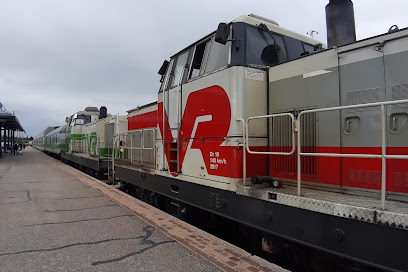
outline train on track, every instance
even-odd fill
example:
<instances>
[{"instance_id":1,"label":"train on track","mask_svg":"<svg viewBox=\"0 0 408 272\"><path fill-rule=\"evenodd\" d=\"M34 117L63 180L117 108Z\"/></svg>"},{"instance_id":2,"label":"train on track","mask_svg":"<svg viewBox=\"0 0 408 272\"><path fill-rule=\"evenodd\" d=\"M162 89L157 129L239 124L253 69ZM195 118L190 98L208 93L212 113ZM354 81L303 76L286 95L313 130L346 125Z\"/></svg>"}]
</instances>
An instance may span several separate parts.
<instances>
[{"instance_id":1,"label":"train on track","mask_svg":"<svg viewBox=\"0 0 408 272\"><path fill-rule=\"evenodd\" d=\"M359 264L354 270L375 269L395 271L408 271L408 263L404 251L408 238L408 30L393 26L388 33L359 41L355 37L353 3L348 0L331 0L326 7L328 34L328 47L311 38L280 27L276 22L256 15L241 16L229 23L220 23L217 30L182 50L163 63L159 71L161 85L156 102L129 110L127 115L108 115L105 108L89 107L68 117L65 125L46 131L32 142L34 146L91 172L103 175L110 172L114 180L133 186L141 198L156 206L165 198L169 207L181 215L187 215L192 206L258 229L263 233L262 246L267 252L278 252L291 243L310 248L313 256L323 253L344 257L348 262Z\"/></svg>"}]
</instances>

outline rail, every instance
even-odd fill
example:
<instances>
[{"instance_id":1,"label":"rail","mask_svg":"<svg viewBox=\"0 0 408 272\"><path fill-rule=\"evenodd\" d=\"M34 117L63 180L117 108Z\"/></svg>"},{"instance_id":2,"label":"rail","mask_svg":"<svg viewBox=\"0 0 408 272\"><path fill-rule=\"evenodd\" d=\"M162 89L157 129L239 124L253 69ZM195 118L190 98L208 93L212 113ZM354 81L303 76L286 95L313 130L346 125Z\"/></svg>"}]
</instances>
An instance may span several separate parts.
<instances>
[{"instance_id":1,"label":"rail","mask_svg":"<svg viewBox=\"0 0 408 272\"><path fill-rule=\"evenodd\" d=\"M272 152L268 151L266 152L256 151L252 151L249 149L249 145L245 146L248 153L252 154L273 155L291 155L295 153L295 128L294 122L295 120L294 115L290 113L282 113L280 114L276 114L260 116L252 117L248 118L246 122L246 126L248 129L249 125L249 121L258 119L273 118L281 117L286 116L290 117L292 122L291 121L292 148L290 152ZM249 130L247 129L245 135L246 141L248 144L249 140Z\"/></svg>"},{"instance_id":2,"label":"rail","mask_svg":"<svg viewBox=\"0 0 408 272\"><path fill-rule=\"evenodd\" d=\"M363 104L325 108L315 109L301 111L296 120L292 114L288 113L249 117L246 122L241 118L235 120L243 122L243 141L242 145L246 151L250 154L275 155L293 155L297 146L297 195L301 197L301 168L302 170L301 157L304 156L326 157L349 158L365 158L382 159L381 173L381 208L385 210L386 187L387 183L386 178L386 159L408 159L408 155L386 155L387 141L387 137L386 128L387 124L386 115L386 106L400 104L408 103L408 99L404 100L401 100ZM302 119L306 114L324 112L340 110L361 108L370 107L377 107L380 106L381 122L381 155L373 154L366 154L324 153L302 152L302 148L301 144L302 138L302 125ZM250 150L249 144L249 121L257 119L282 117L283 116L290 116L292 125L292 131L291 135L292 143L292 150L289 152L262 152ZM243 162L243 182L246 186L246 156L244 151ZM298 133L297 141L295 141L296 137L294 133Z\"/></svg>"},{"instance_id":3,"label":"rail","mask_svg":"<svg viewBox=\"0 0 408 272\"><path fill-rule=\"evenodd\" d=\"M246 124L244 119L240 118L239 118L235 120L242 122L242 128L243 140L242 144L239 144L239 146L243 147L243 184L244 186L248 185L246 179L246 154L245 150L246 146L246 136L245 138L246 132Z\"/></svg>"},{"instance_id":4,"label":"rail","mask_svg":"<svg viewBox=\"0 0 408 272\"><path fill-rule=\"evenodd\" d=\"M282 114L277 114L258 116L248 118L246 122L242 117L235 120L242 122L242 127L243 143L239 145L242 146L244 151L243 152L243 186L249 185L246 179L246 154L245 150L250 154L273 155L290 155L294 154L295 150L295 131L294 126L295 122L294 121L295 119L293 114L289 113L280 113ZM250 150L250 146L245 143L249 143L249 131L248 129L250 120L256 120L270 118L274 118L283 117L285 116L290 117L291 121L292 148L290 152L288 152L256 151Z\"/></svg>"},{"instance_id":5,"label":"rail","mask_svg":"<svg viewBox=\"0 0 408 272\"><path fill-rule=\"evenodd\" d=\"M150 128L152 129L135 130L131 131L132 133L135 132L140 132L140 136L141 140L140 147L133 147L133 137L130 138L131 142L131 145L129 149L130 149L131 153L130 160L132 164L133 162L133 150L140 150L140 162L142 166L143 164L143 156L144 150L153 150L154 154L153 153L153 158L155 158L155 151L154 144L152 144L152 147L146 147L145 144L145 132L151 131L153 133L152 136L150 136L153 140L154 141L156 134L156 129L154 128Z\"/></svg>"},{"instance_id":6,"label":"rail","mask_svg":"<svg viewBox=\"0 0 408 272\"><path fill-rule=\"evenodd\" d=\"M349 109L380 106L381 111L381 155L369 154L350 154L328 153L315 153L309 152L305 153L301 152L301 135L302 134L298 133L297 145L298 146L297 153L297 193L299 197L301 194L301 156L314 156L327 157L350 158L374 158L382 160L382 166L381 173L382 171L381 182L381 208L385 210L386 182L386 159L408 159L408 155L387 155L386 152L387 143L386 124L386 111L385 109L387 105L394 105L399 104L408 103L408 99L406 100L390 101L355 105L334 107L309 110L302 111L298 116L298 131L301 131L301 119L305 114L340 110Z\"/></svg>"},{"instance_id":7,"label":"rail","mask_svg":"<svg viewBox=\"0 0 408 272\"><path fill-rule=\"evenodd\" d=\"M112 154L108 153L108 167L107 171L108 175L108 180L109 182L110 174L110 170L112 167L112 184L114 184L114 160L113 156L114 152L114 145L115 141L114 137L112 137L109 142L108 147L109 150L112 150Z\"/></svg>"}]
</instances>

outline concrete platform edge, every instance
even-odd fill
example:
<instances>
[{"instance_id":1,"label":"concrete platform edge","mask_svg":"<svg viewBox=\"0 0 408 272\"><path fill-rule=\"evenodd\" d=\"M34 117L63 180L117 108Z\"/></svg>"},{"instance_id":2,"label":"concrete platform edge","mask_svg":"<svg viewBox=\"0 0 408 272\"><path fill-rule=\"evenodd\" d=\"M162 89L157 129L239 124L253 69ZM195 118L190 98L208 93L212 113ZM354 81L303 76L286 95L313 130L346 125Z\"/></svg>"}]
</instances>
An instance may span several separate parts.
<instances>
[{"instance_id":1,"label":"concrete platform edge","mask_svg":"<svg viewBox=\"0 0 408 272\"><path fill-rule=\"evenodd\" d=\"M182 221L167 214L156 208L151 206L92 177L76 169L62 163L57 167L73 175L89 187L106 196L144 221L159 230L167 236L177 241L185 247L225 271L288 271L257 256L254 256L247 252L237 247Z\"/></svg>"}]
</instances>

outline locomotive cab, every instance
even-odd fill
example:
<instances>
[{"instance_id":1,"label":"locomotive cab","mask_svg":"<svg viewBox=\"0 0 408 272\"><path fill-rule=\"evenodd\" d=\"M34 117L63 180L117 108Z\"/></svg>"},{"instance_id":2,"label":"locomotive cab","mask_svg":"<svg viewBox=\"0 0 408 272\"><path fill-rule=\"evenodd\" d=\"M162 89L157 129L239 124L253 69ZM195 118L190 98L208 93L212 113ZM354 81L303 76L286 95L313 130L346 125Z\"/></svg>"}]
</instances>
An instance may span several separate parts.
<instances>
[{"instance_id":1,"label":"locomotive cab","mask_svg":"<svg viewBox=\"0 0 408 272\"><path fill-rule=\"evenodd\" d=\"M225 189L235 190L235 181L242 180L242 159L243 153L239 146L243 140L242 125L237 119L246 119L252 116L267 114L267 69L318 51L322 48L321 44L317 41L278 26L276 22L254 15L240 17L228 24L222 23L217 30L171 57L169 62L164 62L159 72L162 83L159 90L158 121L160 130L157 163L162 171L190 177L196 182L218 186ZM259 122L250 129L251 144L260 149L265 149L267 145L267 122ZM266 158L258 158L264 162L255 161L250 174L267 174Z\"/></svg>"},{"instance_id":2,"label":"locomotive cab","mask_svg":"<svg viewBox=\"0 0 408 272\"><path fill-rule=\"evenodd\" d=\"M252 117L276 114L291 114L295 120L303 110L315 110L320 108L344 106L393 100L406 85L402 71L391 67L399 65L395 56L400 55L401 59L406 58L406 51L398 52L403 49L402 41L390 41L389 51L380 51L375 45L393 37L378 37L328 50L318 41L280 27L277 23L255 15L240 16L229 24L221 23L217 30L171 57L169 63L165 62L158 73L162 75L158 98L158 123L159 127L157 164L162 174L182 175L194 182L234 191L237 184L255 176L268 176L289 182L296 182L297 162L296 155L272 155L271 152L289 152L294 141L291 136L294 132L288 116L280 118L252 120L244 130L242 121ZM365 109L331 112L323 114L311 113L304 119L301 148L306 152L332 152L340 154L350 152L366 152L377 155L380 144L379 123L375 126L374 108L369 107ZM327 186L340 190L353 188L379 190L378 161L366 162L360 159L321 158L310 156L302 158L303 180L317 186ZM405 148L403 130L394 133L395 128L390 127L389 139L397 139L389 146L403 144L398 147ZM394 112L390 122L394 127L403 128L403 121L407 113L403 110ZM407 191L404 181L393 181L389 186L400 192ZM400 73L400 77L392 76L393 86L385 86L387 70L395 70L393 75ZM244 131L248 131L247 147L256 153L242 151ZM405 169L399 168L388 173L390 180L397 180L396 172L406 173ZM359 79L360 75L357 71L364 71L365 80ZM390 34L400 38L405 34L399 32ZM365 54L363 59L352 57L361 53ZM394 149L389 152L401 152L401 148ZM364 138L365 133L372 135L370 139ZM353 165L364 164L360 170ZM357 182L362 174L366 178ZM339 173L334 180L332 173Z\"/></svg>"},{"instance_id":3,"label":"locomotive cab","mask_svg":"<svg viewBox=\"0 0 408 272\"><path fill-rule=\"evenodd\" d=\"M77 112L69 117L66 118L67 125L66 134L66 146L65 150L69 153L73 152L76 153L83 153L85 149L83 144L81 143L85 141L85 133L83 129L84 125L97 121L99 118L99 112L98 108L94 107L87 107L82 111Z\"/></svg>"}]
</instances>

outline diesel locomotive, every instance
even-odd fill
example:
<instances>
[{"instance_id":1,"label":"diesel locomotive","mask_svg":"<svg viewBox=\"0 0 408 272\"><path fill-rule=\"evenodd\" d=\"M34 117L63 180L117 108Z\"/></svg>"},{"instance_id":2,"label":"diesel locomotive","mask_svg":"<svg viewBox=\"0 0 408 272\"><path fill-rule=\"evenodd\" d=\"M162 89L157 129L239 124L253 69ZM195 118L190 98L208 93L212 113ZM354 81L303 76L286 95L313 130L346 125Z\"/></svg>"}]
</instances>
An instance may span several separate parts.
<instances>
[{"instance_id":1,"label":"diesel locomotive","mask_svg":"<svg viewBox=\"0 0 408 272\"><path fill-rule=\"evenodd\" d=\"M280 239L311 248L317 252L329 253L369 267L393 271L408 271L408 265L404 250L408 236L408 30L393 26L387 33L359 41L355 38L353 6L350 0L331 0L326 7L328 32L328 47L309 37L281 28L276 22L256 15L241 16L229 23L221 23L217 30L182 50L164 62L159 71L161 84L157 102L129 110L127 115L99 121L96 111L78 113L67 120L66 143L61 158L83 164L78 158L93 157L102 153L101 144L109 151L114 179L136 187L149 202L156 205L161 197L168 198L180 213L186 213L189 207L196 207L255 228L264 233L263 246L267 251L276 252L281 246ZM75 142L75 137L84 137L86 143L81 145ZM111 123L115 129L106 131ZM58 134L58 129L48 136Z\"/></svg>"}]
</instances>

